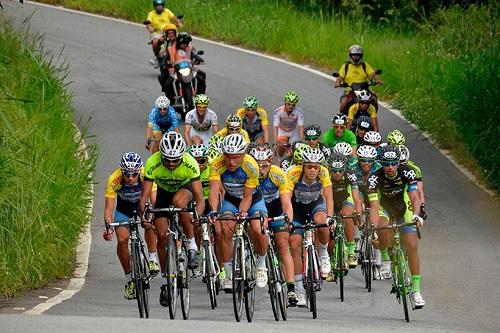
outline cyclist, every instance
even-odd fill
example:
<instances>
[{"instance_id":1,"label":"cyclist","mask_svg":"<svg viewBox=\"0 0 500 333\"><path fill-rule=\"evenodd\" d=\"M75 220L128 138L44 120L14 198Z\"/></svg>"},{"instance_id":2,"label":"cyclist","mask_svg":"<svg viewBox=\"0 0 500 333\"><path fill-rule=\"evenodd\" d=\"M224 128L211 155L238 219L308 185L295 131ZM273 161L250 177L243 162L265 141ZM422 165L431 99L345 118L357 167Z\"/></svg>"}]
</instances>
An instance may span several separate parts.
<instances>
[{"instance_id":1,"label":"cyclist","mask_svg":"<svg viewBox=\"0 0 500 333\"><path fill-rule=\"evenodd\" d=\"M425 197L422 176L421 168L416 164L413 161L409 160L410 154L409 150L406 146L402 145L397 145L400 153L400 163L403 165L407 165L411 167L415 172L418 187L418 191L419 197L421 204L420 211L420 215L424 220L428 217L425 211Z\"/></svg>"},{"instance_id":2,"label":"cyclist","mask_svg":"<svg viewBox=\"0 0 500 333\"><path fill-rule=\"evenodd\" d=\"M219 212L223 215L234 214L239 214L244 217L259 214L268 214L261 191L257 188L259 181L259 167L254 158L245 153L247 149L248 144L243 135L236 133L227 135L222 142L221 146L223 154L212 161L211 166L209 201L211 211L210 216ZM250 220L250 234L257 254L256 271L256 283L259 288L265 287L267 283L267 270L265 262L269 242L267 236L261 234L261 228L259 219ZM219 224L222 232L221 239L221 254L225 272L225 278L223 282L224 289L230 290L232 286L231 272L232 268L231 258L232 254L232 238L235 225L234 221L225 221ZM225 193L221 208L219 209L219 195L224 189Z\"/></svg>"},{"instance_id":3,"label":"cyclist","mask_svg":"<svg viewBox=\"0 0 500 333\"><path fill-rule=\"evenodd\" d=\"M112 173L108 179L106 190L105 199L104 219L105 223L122 222L126 222L133 217L133 212L138 210L138 204L143 184L144 172L143 162L140 156L133 152L128 152L122 156L119 168ZM130 235L128 227L116 227L117 241L117 254L125 274L126 282L124 293L124 297L129 300L135 299L135 286L134 282L131 278L131 271L130 256L128 247L128 243ZM156 275L159 271L158 261L156 249L156 238L152 230L145 230L145 237L149 253L149 270L152 275ZM111 228L103 233L104 240L111 241L114 230ZM154 202L156 198L156 185L151 190L151 200Z\"/></svg>"},{"instance_id":4,"label":"cyclist","mask_svg":"<svg viewBox=\"0 0 500 333\"><path fill-rule=\"evenodd\" d=\"M389 222L389 217L395 218L398 223L417 221L419 226L423 226L423 220L419 215L420 206L415 171L409 167L399 163L399 150L391 144L382 148L380 152L382 167L371 175L368 180L368 195L370 203L370 220L376 226L387 226ZM415 226L401 228L401 241L407 255L410 269L412 276L413 293L412 297L416 308L420 309L426 304L420 292L420 262L418 254L418 243ZM389 232L382 230L378 232L380 243L382 249L391 247L392 239ZM391 277L391 266L382 253L382 261L381 273L387 278ZM406 199L411 200L411 209L407 206Z\"/></svg>"},{"instance_id":5,"label":"cyclist","mask_svg":"<svg viewBox=\"0 0 500 333\"><path fill-rule=\"evenodd\" d=\"M348 162L347 161L348 168L350 168L357 163L357 158L352 155L352 146L349 144L345 142L338 142L332 149L332 153L340 155L345 157L346 158Z\"/></svg>"},{"instance_id":6,"label":"cyclist","mask_svg":"<svg viewBox=\"0 0 500 333\"><path fill-rule=\"evenodd\" d=\"M257 144L269 143L269 124L268 119L267 112L264 108L260 107L258 99L254 96L248 96L243 100L242 107L237 110L236 113L243 121L243 127L248 133L252 142L254 142Z\"/></svg>"},{"instance_id":7,"label":"cyclist","mask_svg":"<svg viewBox=\"0 0 500 333\"><path fill-rule=\"evenodd\" d=\"M353 123L355 121L361 116L368 116L371 118L373 125L373 129L378 132L379 131L377 115L377 112L374 106L370 103L372 96L370 92L363 89L357 96L358 102L352 105L349 109L347 117L348 121L347 127L351 130L355 130L355 127Z\"/></svg>"},{"instance_id":8,"label":"cyclist","mask_svg":"<svg viewBox=\"0 0 500 333\"><path fill-rule=\"evenodd\" d=\"M404 136L400 130L396 129L388 133L387 138L387 143L391 145L397 146L400 145L404 145L406 141Z\"/></svg>"},{"instance_id":9,"label":"cyclist","mask_svg":"<svg viewBox=\"0 0 500 333\"><path fill-rule=\"evenodd\" d=\"M153 50L156 59L151 59L150 64L156 67L158 66L158 58L160 50L160 45L164 40L163 32L167 24L174 23L178 27L182 26L181 22L169 9L165 8L165 0L153 0L153 4L154 10L149 12L146 21L145 21L147 29L151 35L151 43Z\"/></svg>"},{"instance_id":10,"label":"cyclist","mask_svg":"<svg viewBox=\"0 0 500 333\"><path fill-rule=\"evenodd\" d=\"M234 114L232 114L227 117L226 122L226 127L218 131L216 134L223 138L230 134L239 134L243 135L244 138L247 143L251 143L250 138L247 131L243 129L242 128L242 121L240 117Z\"/></svg>"},{"instance_id":11,"label":"cyclist","mask_svg":"<svg viewBox=\"0 0 500 333\"><path fill-rule=\"evenodd\" d=\"M352 155L356 157L356 145L357 147L356 137L353 132L346 128L347 126L347 117L340 113L335 114L332 120L332 127L328 131L323 134L321 141L326 147L332 148L339 142L346 142L352 146Z\"/></svg>"},{"instance_id":12,"label":"cyclist","mask_svg":"<svg viewBox=\"0 0 500 333\"><path fill-rule=\"evenodd\" d=\"M364 136L368 131L372 131L373 129L371 118L366 116L360 116L357 121L356 124L356 132L355 130L356 140L358 146L366 143L364 140Z\"/></svg>"},{"instance_id":13,"label":"cyclist","mask_svg":"<svg viewBox=\"0 0 500 333\"><path fill-rule=\"evenodd\" d=\"M325 158L329 158L331 154L331 149L326 146L322 143L320 141L321 134L322 132L320 126L316 125L309 125L304 128L304 140L310 147L315 148L320 148L320 149L323 153L325 157Z\"/></svg>"},{"instance_id":14,"label":"cyclist","mask_svg":"<svg viewBox=\"0 0 500 333\"><path fill-rule=\"evenodd\" d=\"M381 137L379 133L375 131L367 131L363 138L366 144L371 146L375 148L377 150L377 154L380 151L381 147L380 148L381 142ZM376 158L379 159L379 157Z\"/></svg>"},{"instance_id":15,"label":"cyclist","mask_svg":"<svg viewBox=\"0 0 500 333\"><path fill-rule=\"evenodd\" d=\"M198 163L189 153L185 152L186 146L181 134L174 132L167 132L161 139L159 150L146 160L144 183L140 201L140 211L144 213L146 201L150 194L153 182L157 184L158 188L155 208L168 208L172 206L179 208L186 208L192 200L196 201L198 214L203 214L205 204L200 176L200 169ZM165 274L166 253L165 251L169 222L165 213L156 213L154 224L157 232L158 242L158 251L163 278L160 295L160 304L168 307L167 289L166 291L167 278ZM194 232L189 213L181 213L179 219L186 238L186 246L188 250L188 267L193 269L197 268L196 254L197 248L194 238ZM145 228L151 228L151 220L146 216Z\"/></svg>"},{"instance_id":16,"label":"cyclist","mask_svg":"<svg viewBox=\"0 0 500 333\"><path fill-rule=\"evenodd\" d=\"M368 80L373 80L382 86L383 82L378 76L370 65L362 61L363 51L362 47L358 45L352 45L348 51L348 61L342 65L339 71L339 77L335 84L335 87L341 87L344 82L350 85L354 83L361 83L368 82ZM347 110L346 109L350 101L354 98L353 91L349 88L344 91L344 94L341 99L340 108L340 112L345 114ZM378 111L378 103L376 95L372 93L373 96L372 103Z\"/></svg>"},{"instance_id":17,"label":"cyclist","mask_svg":"<svg viewBox=\"0 0 500 333\"><path fill-rule=\"evenodd\" d=\"M293 221L293 210L291 202L291 191L286 173L276 165L272 165L273 153L271 149L266 145L259 146L250 150L250 154L258 163L260 170L260 180L259 189L262 191L269 217L274 217L282 216L285 212L291 221ZM288 287L288 302L290 306L295 306L298 300L295 290L294 277L294 266L289 247L289 238L288 227L285 221L280 222L272 222L270 226L275 235L276 245L283 271Z\"/></svg>"},{"instance_id":18,"label":"cyclist","mask_svg":"<svg viewBox=\"0 0 500 333\"><path fill-rule=\"evenodd\" d=\"M208 145L212 132L215 133L219 130L218 118L215 112L208 108L210 100L208 96L204 94L197 94L194 100L196 108L186 113L184 134L185 140L188 145L193 144L198 144Z\"/></svg>"},{"instance_id":19,"label":"cyclist","mask_svg":"<svg viewBox=\"0 0 500 333\"><path fill-rule=\"evenodd\" d=\"M179 132L179 126L176 112L170 105L168 98L164 96L159 96L155 102L155 107L150 111L146 133L146 140L145 147L148 151L151 147L151 152L154 153L158 151L159 147L159 143L163 134L169 131L174 131ZM151 146L151 142L154 142L152 148Z\"/></svg>"},{"instance_id":20,"label":"cyclist","mask_svg":"<svg viewBox=\"0 0 500 333\"><path fill-rule=\"evenodd\" d=\"M295 165L289 168L287 172L291 188L293 189L292 198L294 224L304 224L309 215L312 218L315 224L322 224L328 222L333 213L333 201L332 186L328 170L321 164L325 161L324 156L320 149L316 148L306 147L302 152L302 165ZM295 271L295 285L297 292L298 301L297 305L301 307L305 306L305 293L303 284L302 241L303 230L296 230L290 237L290 241ZM317 232L320 249L320 253L321 265L320 269L322 277L326 278L331 269L330 259L328 252L329 232L329 228L319 228Z\"/></svg>"},{"instance_id":21,"label":"cyclist","mask_svg":"<svg viewBox=\"0 0 500 333\"><path fill-rule=\"evenodd\" d=\"M291 143L297 140L304 138L304 117L302 109L296 106L300 99L298 94L294 91L290 90L284 95L284 105L280 106L274 110L273 124L274 128L274 137L275 141L280 141L282 140L287 143Z\"/></svg>"},{"instance_id":22,"label":"cyclist","mask_svg":"<svg viewBox=\"0 0 500 333\"><path fill-rule=\"evenodd\" d=\"M357 177L353 171L347 169L347 156L335 153L329 158L328 166L332 187L334 202L334 214L351 215L356 211L358 214L362 212L362 203L359 194ZM348 248L348 256L347 261L350 268L355 268L357 265L357 258L355 254L354 227L354 222L352 218L344 218L345 226L345 232ZM331 252L333 249L333 242L330 242L331 246Z\"/></svg>"}]
</instances>

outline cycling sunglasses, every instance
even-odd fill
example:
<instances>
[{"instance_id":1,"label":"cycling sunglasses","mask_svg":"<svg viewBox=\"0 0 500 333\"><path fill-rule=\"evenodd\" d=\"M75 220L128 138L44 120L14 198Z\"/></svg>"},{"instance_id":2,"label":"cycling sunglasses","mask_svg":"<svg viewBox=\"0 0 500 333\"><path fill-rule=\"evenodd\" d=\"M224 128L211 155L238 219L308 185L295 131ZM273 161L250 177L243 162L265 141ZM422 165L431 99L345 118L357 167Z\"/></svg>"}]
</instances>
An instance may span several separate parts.
<instances>
[{"instance_id":1,"label":"cycling sunglasses","mask_svg":"<svg viewBox=\"0 0 500 333\"><path fill-rule=\"evenodd\" d=\"M292 107L297 106L295 105L297 104L293 103L286 102L285 104L290 107Z\"/></svg>"},{"instance_id":2,"label":"cycling sunglasses","mask_svg":"<svg viewBox=\"0 0 500 333\"><path fill-rule=\"evenodd\" d=\"M385 167L394 166L395 166L399 164L399 161L384 161L380 163Z\"/></svg>"},{"instance_id":3,"label":"cycling sunglasses","mask_svg":"<svg viewBox=\"0 0 500 333\"><path fill-rule=\"evenodd\" d=\"M228 131L239 132L241 129L242 128L236 127L228 127L227 129Z\"/></svg>"},{"instance_id":4,"label":"cycling sunglasses","mask_svg":"<svg viewBox=\"0 0 500 333\"><path fill-rule=\"evenodd\" d=\"M307 137L306 135L305 140L307 141L311 141L320 139L319 138L319 136L311 136Z\"/></svg>"},{"instance_id":5,"label":"cycling sunglasses","mask_svg":"<svg viewBox=\"0 0 500 333\"><path fill-rule=\"evenodd\" d=\"M320 165L318 164L304 164L304 167L307 169L320 169Z\"/></svg>"},{"instance_id":6,"label":"cycling sunglasses","mask_svg":"<svg viewBox=\"0 0 500 333\"><path fill-rule=\"evenodd\" d=\"M162 160L164 164L173 165L177 164L179 163L181 159L180 158L174 159L167 159L163 158Z\"/></svg>"},{"instance_id":7,"label":"cycling sunglasses","mask_svg":"<svg viewBox=\"0 0 500 333\"><path fill-rule=\"evenodd\" d=\"M348 126L344 125L333 125L333 128L336 129L344 129Z\"/></svg>"},{"instance_id":8,"label":"cycling sunglasses","mask_svg":"<svg viewBox=\"0 0 500 333\"><path fill-rule=\"evenodd\" d=\"M346 169L344 168L339 169L335 168L330 168L330 172L333 173L344 173Z\"/></svg>"},{"instance_id":9,"label":"cycling sunglasses","mask_svg":"<svg viewBox=\"0 0 500 333\"><path fill-rule=\"evenodd\" d=\"M134 172L122 171L122 172L125 178L126 177L130 178L137 177L139 174L140 173L136 171Z\"/></svg>"},{"instance_id":10,"label":"cycling sunglasses","mask_svg":"<svg viewBox=\"0 0 500 333\"><path fill-rule=\"evenodd\" d=\"M364 163L374 163L375 159L367 158L358 158L358 161Z\"/></svg>"}]
</instances>

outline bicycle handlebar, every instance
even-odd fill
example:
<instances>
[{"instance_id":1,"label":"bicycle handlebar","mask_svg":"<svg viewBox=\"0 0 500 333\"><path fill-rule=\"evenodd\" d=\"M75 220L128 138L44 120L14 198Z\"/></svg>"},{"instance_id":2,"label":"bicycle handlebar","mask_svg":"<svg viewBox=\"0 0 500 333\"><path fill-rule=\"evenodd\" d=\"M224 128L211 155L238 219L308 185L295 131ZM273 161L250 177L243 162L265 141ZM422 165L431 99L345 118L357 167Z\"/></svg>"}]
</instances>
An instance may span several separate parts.
<instances>
[{"instance_id":1,"label":"bicycle handlebar","mask_svg":"<svg viewBox=\"0 0 500 333\"><path fill-rule=\"evenodd\" d=\"M415 221L413 222L398 224L394 223L390 225L381 227L374 227L372 230L373 232L377 230L391 230L400 229L404 227L412 226L416 226L417 231L417 235L418 239L421 239L421 236L420 229L417 222Z\"/></svg>"},{"instance_id":2,"label":"bicycle handlebar","mask_svg":"<svg viewBox=\"0 0 500 333\"><path fill-rule=\"evenodd\" d=\"M330 227L331 225L332 224L324 223L322 224L309 224L298 226L292 225L290 229L289 233L291 233L298 229L308 230L320 228Z\"/></svg>"},{"instance_id":3,"label":"bicycle handlebar","mask_svg":"<svg viewBox=\"0 0 500 333\"><path fill-rule=\"evenodd\" d=\"M265 215L261 215L261 214L257 215L242 217L238 214L234 214L236 215L222 217L214 216L216 220L223 221L234 221L238 222L239 221L244 222L248 222L248 221L257 219L260 221L261 233L263 236L266 232L266 230L263 223L266 218Z\"/></svg>"}]
</instances>

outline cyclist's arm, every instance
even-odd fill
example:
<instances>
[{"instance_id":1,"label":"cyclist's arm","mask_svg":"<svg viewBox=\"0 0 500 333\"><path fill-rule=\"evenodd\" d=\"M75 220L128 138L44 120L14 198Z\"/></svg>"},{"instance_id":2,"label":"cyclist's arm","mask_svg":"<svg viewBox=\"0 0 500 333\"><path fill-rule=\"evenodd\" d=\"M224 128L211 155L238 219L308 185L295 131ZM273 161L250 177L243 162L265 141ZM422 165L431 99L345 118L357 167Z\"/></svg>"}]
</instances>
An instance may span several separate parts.
<instances>
[{"instance_id":1,"label":"cyclist's arm","mask_svg":"<svg viewBox=\"0 0 500 333\"><path fill-rule=\"evenodd\" d=\"M323 188L323 195L325 199L327 211L327 215L329 216L333 216L334 212L334 204L332 186L330 185Z\"/></svg>"},{"instance_id":2,"label":"cyclist's arm","mask_svg":"<svg viewBox=\"0 0 500 333\"><path fill-rule=\"evenodd\" d=\"M293 208L291 202L291 194L289 193L282 193L284 194L280 194L280 201L282 205L283 211L283 212L287 214L289 221L293 221Z\"/></svg>"},{"instance_id":3,"label":"cyclist's arm","mask_svg":"<svg viewBox=\"0 0 500 333\"><path fill-rule=\"evenodd\" d=\"M211 211L218 211L219 205L219 193L221 193L222 189L222 184L220 180L210 180L210 184L209 189L210 187L209 196L209 203Z\"/></svg>"},{"instance_id":4,"label":"cyclist's arm","mask_svg":"<svg viewBox=\"0 0 500 333\"><path fill-rule=\"evenodd\" d=\"M144 181L142 186L141 197L139 203L139 208L141 216L144 212L145 206L147 202L151 195L153 184L153 180L148 179L144 179Z\"/></svg>"},{"instance_id":5,"label":"cyclist's arm","mask_svg":"<svg viewBox=\"0 0 500 333\"><path fill-rule=\"evenodd\" d=\"M202 215L205 209L205 202L204 198L202 185L200 179L198 178L193 180L192 179L191 185L193 190L194 198L196 202L197 211L199 215Z\"/></svg>"},{"instance_id":6,"label":"cyclist's arm","mask_svg":"<svg viewBox=\"0 0 500 333\"><path fill-rule=\"evenodd\" d=\"M111 224L113 221L113 216L115 205L115 198L106 197L105 200L104 219L105 220L109 221Z\"/></svg>"},{"instance_id":7,"label":"cyclist's arm","mask_svg":"<svg viewBox=\"0 0 500 333\"><path fill-rule=\"evenodd\" d=\"M191 140L190 135L191 125L186 123L184 127L184 134L185 140L187 145L191 145Z\"/></svg>"},{"instance_id":8,"label":"cyclist's arm","mask_svg":"<svg viewBox=\"0 0 500 333\"><path fill-rule=\"evenodd\" d=\"M352 195L355 207L355 209L358 214L362 214L363 211L362 206L362 202L359 193L359 189L357 188L352 188Z\"/></svg>"},{"instance_id":9,"label":"cyclist's arm","mask_svg":"<svg viewBox=\"0 0 500 333\"><path fill-rule=\"evenodd\" d=\"M377 117L373 117L372 119L371 117L374 129L374 131L379 132L378 119Z\"/></svg>"},{"instance_id":10,"label":"cyclist's arm","mask_svg":"<svg viewBox=\"0 0 500 333\"><path fill-rule=\"evenodd\" d=\"M379 215L378 211L379 207L379 202L376 193L371 193L370 195L369 193L370 211L370 221L374 226L378 226Z\"/></svg>"},{"instance_id":11,"label":"cyclist's arm","mask_svg":"<svg viewBox=\"0 0 500 333\"><path fill-rule=\"evenodd\" d=\"M297 126L297 127L299 131L299 137L302 141L304 138L304 126L302 125L301 125Z\"/></svg>"},{"instance_id":12,"label":"cyclist's arm","mask_svg":"<svg viewBox=\"0 0 500 333\"><path fill-rule=\"evenodd\" d=\"M214 134L218 132L220 128L219 124L213 124L212 127L212 131Z\"/></svg>"},{"instance_id":13,"label":"cyclist's arm","mask_svg":"<svg viewBox=\"0 0 500 333\"><path fill-rule=\"evenodd\" d=\"M419 215L421 202L419 196L418 190L416 191L408 192L408 195L412 204L412 208L414 216L415 215Z\"/></svg>"},{"instance_id":14,"label":"cyclist's arm","mask_svg":"<svg viewBox=\"0 0 500 333\"><path fill-rule=\"evenodd\" d=\"M251 206L254 188L252 188L245 186L242 200L241 201L239 207L239 212L248 212L248 211Z\"/></svg>"},{"instance_id":15,"label":"cyclist's arm","mask_svg":"<svg viewBox=\"0 0 500 333\"><path fill-rule=\"evenodd\" d=\"M269 125L267 124L262 126L263 130L264 143L269 143Z\"/></svg>"},{"instance_id":16,"label":"cyclist's arm","mask_svg":"<svg viewBox=\"0 0 500 333\"><path fill-rule=\"evenodd\" d=\"M423 181L419 180L421 181L417 181L418 190L420 202L421 204L425 204L425 198L423 185Z\"/></svg>"}]
</instances>

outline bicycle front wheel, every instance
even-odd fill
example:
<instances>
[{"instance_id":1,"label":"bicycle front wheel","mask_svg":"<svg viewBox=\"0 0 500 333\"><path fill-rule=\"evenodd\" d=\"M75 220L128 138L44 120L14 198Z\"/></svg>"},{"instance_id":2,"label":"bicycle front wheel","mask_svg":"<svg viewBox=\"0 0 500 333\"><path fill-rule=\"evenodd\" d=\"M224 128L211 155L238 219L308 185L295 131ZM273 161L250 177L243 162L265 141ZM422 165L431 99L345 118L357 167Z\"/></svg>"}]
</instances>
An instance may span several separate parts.
<instances>
[{"instance_id":1,"label":"bicycle front wheel","mask_svg":"<svg viewBox=\"0 0 500 333\"><path fill-rule=\"evenodd\" d=\"M373 252L373 247L369 238L367 238L365 251L364 258L364 263L365 267L364 268L365 286L369 293L370 291L371 293L372 272L373 268L373 258L372 260Z\"/></svg>"},{"instance_id":2,"label":"bicycle front wheel","mask_svg":"<svg viewBox=\"0 0 500 333\"><path fill-rule=\"evenodd\" d=\"M147 257L143 245L140 249L142 255L141 256L141 284L140 282L141 288L141 294L142 294L144 314L146 318L149 318L149 298L150 278L149 267Z\"/></svg>"},{"instance_id":3,"label":"bicycle front wheel","mask_svg":"<svg viewBox=\"0 0 500 333\"><path fill-rule=\"evenodd\" d=\"M273 251L269 249L266 257L266 261L268 281L268 290L271 302L272 309L275 320L279 322L280 316L279 309L279 305L277 285L278 282L276 277L275 270L273 263L274 258Z\"/></svg>"},{"instance_id":4,"label":"bicycle front wheel","mask_svg":"<svg viewBox=\"0 0 500 333\"><path fill-rule=\"evenodd\" d=\"M242 313L244 295L244 290L243 271L244 267L242 267L244 263L243 256L243 250L240 238L235 238L233 247L232 270L232 278L233 300L233 305L236 322L240 322Z\"/></svg>"},{"instance_id":5,"label":"bicycle front wheel","mask_svg":"<svg viewBox=\"0 0 500 333\"><path fill-rule=\"evenodd\" d=\"M182 246L178 276L179 284L178 282L179 288L178 287L179 292L180 300L183 319L187 320L189 316L190 306L190 301L189 278L189 271L187 267L187 261L188 263L187 254L187 247L183 244Z\"/></svg>"},{"instance_id":6,"label":"bicycle front wheel","mask_svg":"<svg viewBox=\"0 0 500 333\"><path fill-rule=\"evenodd\" d=\"M315 279L316 273L315 271L316 263L314 259L314 250L313 246L309 246L307 253L308 253L307 258L308 265L307 276L307 291L310 311L311 311L313 315L313 319L317 318L316 292L315 283Z\"/></svg>"},{"instance_id":7,"label":"bicycle front wheel","mask_svg":"<svg viewBox=\"0 0 500 333\"><path fill-rule=\"evenodd\" d=\"M245 250L244 254L245 256L245 261L246 277L244 285L244 290L245 310L248 323L251 322L253 318L255 302L256 271L256 267L255 258L253 251L250 245L250 242L247 238L244 242Z\"/></svg>"},{"instance_id":8,"label":"bicycle front wheel","mask_svg":"<svg viewBox=\"0 0 500 333\"><path fill-rule=\"evenodd\" d=\"M216 298L215 268L214 267L213 254L211 245L208 241L204 241L203 247L204 255L204 272L205 282L207 287L207 291L210 299L211 309L215 309L217 305Z\"/></svg>"},{"instance_id":9,"label":"bicycle front wheel","mask_svg":"<svg viewBox=\"0 0 500 333\"><path fill-rule=\"evenodd\" d=\"M404 254L402 250L399 250L397 254L397 262L398 262L397 266L398 283L400 290L400 295L402 299L402 303L403 307L404 315L406 322L409 322L409 316L408 307L409 295L410 287L407 282L407 268L406 259Z\"/></svg>"},{"instance_id":10,"label":"bicycle front wheel","mask_svg":"<svg viewBox=\"0 0 500 333\"><path fill-rule=\"evenodd\" d=\"M176 240L173 234L171 232L167 237L167 260L166 264L167 286L167 295L169 302L169 313L170 319L175 319L177 302L178 287L177 268L177 251Z\"/></svg>"},{"instance_id":11,"label":"bicycle front wheel","mask_svg":"<svg viewBox=\"0 0 500 333\"><path fill-rule=\"evenodd\" d=\"M344 275L345 271L344 244L343 240L340 237L336 242L335 244L337 261L336 272L338 278L340 290L340 297L342 303L344 300Z\"/></svg>"},{"instance_id":12,"label":"bicycle front wheel","mask_svg":"<svg viewBox=\"0 0 500 333\"><path fill-rule=\"evenodd\" d=\"M131 254L132 268L133 272L132 273L133 279L135 286L135 294L139 311L140 318L144 318L144 303L142 289L143 289L141 277L142 276L141 269L141 259L140 250L138 244L134 244L132 247Z\"/></svg>"},{"instance_id":13,"label":"bicycle front wheel","mask_svg":"<svg viewBox=\"0 0 500 333\"><path fill-rule=\"evenodd\" d=\"M284 321L288 320L287 319L287 309L288 305L287 288L286 279L285 281L284 275L280 266L279 264L276 268L277 273L278 287L279 285L278 292L278 297L281 316Z\"/></svg>"}]
</instances>

